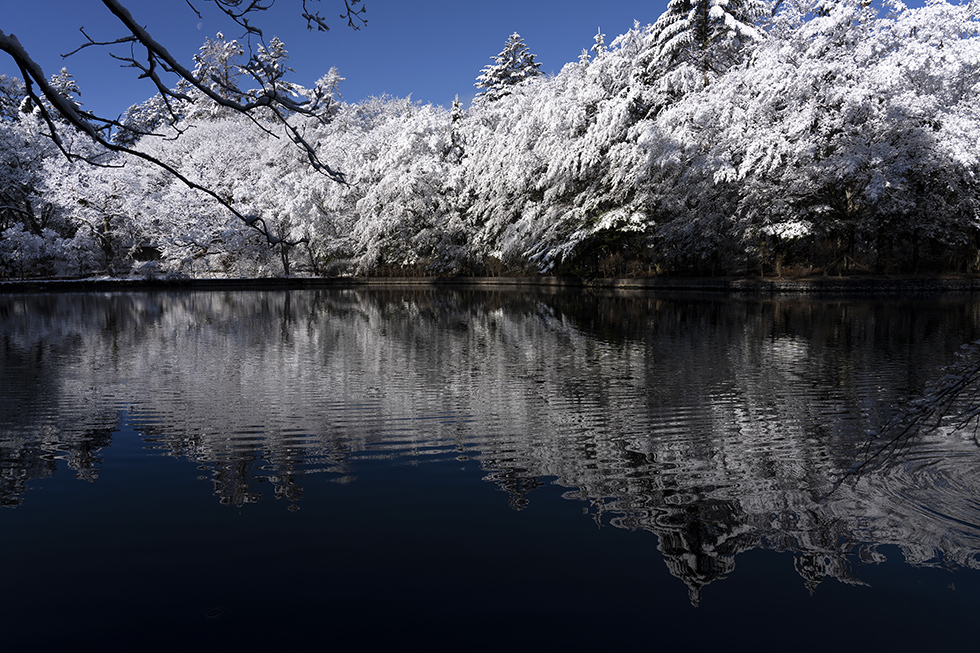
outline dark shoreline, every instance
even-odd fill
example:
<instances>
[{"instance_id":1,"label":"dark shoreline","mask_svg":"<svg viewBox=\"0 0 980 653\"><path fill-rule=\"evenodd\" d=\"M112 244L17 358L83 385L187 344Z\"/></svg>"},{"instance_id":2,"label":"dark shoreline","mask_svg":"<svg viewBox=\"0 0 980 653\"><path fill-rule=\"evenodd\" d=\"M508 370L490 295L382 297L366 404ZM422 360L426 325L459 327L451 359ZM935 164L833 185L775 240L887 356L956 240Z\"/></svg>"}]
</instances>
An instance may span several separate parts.
<instances>
[{"instance_id":1,"label":"dark shoreline","mask_svg":"<svg viewBox=\"0 0 980 653\"><path fill-rule=\"evenodd\" d=\"M0 294L52 292L107 292L161 290L272 290L415 287L420 288L517 288L693 291L732 294L854 294L959 293L980 292L980 277L872 277L740 278L671 277L590 279L542 276L538 277L332 277L320 278L160 279L104 278L76 279L33 279L0 281Z\"/></svg>"}]
</instances>

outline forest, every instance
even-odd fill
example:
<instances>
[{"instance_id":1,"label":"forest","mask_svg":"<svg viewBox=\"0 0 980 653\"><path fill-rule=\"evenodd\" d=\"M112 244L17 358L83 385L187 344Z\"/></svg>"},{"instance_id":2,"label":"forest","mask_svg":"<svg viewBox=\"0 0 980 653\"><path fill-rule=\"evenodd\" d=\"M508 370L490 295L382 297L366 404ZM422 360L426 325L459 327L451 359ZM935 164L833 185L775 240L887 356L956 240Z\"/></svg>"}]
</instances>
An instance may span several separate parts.
<instances>
[{"instance_id":1,"label":"forest","mask_svg":"<svg viewBox=\"0 0 980 653\"><path fill-rule=\"evenodd\" d=\"M529 45L515 33L474 77L479 93L469 106L440 107L389 96L344 103L341 72L331 69L310 89L288 81L288 50L275 38L258 52L264 77L309 110L284 112L259 106L245 114L219 101L248 102L256 57L245 60L242 44L218 34L201 45L193 73L209 94L192 85L133 106L106 133L106 143L145 153L145 158L114 150L63 123L53 140L60 114L35 101L19 78L0 75L0 278L151 275L160 277L554 275L591 277L664 275L969 274L980 272L980 4L929 0L923 7L855 0L672 0L659 20L608 40L601 32L580 57L552 75L542 74ZM64 68L48 83L73 102L79 89Z\"/></svg>"}]
</instances>

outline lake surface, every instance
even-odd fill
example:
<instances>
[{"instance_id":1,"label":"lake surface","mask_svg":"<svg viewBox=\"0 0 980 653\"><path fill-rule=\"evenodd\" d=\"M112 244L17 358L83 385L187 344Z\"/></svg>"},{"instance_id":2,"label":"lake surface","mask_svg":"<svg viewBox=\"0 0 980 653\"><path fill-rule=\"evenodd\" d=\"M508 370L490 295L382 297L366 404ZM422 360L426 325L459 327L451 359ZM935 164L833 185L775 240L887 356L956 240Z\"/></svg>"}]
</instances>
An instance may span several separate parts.
<instances>
[{"instance_id":1,"label":"lake surface","mask_svg":"<svg viewBox=\"0 0 980 653\"><path fill-rule=\"evenodd\" d=\"M972 650L980 591L980 450L975 430L937 423L883 449L889 430L952 366L970 364L977 354L960 346L980 339L980 302L958 296L875 299L762 298L656 294L398 289L312 291L107 293L0 295L0 631L4 647L128 646L130 650L193 650L292 646L482 650L621 648L696 650L736 648Z\"/></svg>"}]
</instances>

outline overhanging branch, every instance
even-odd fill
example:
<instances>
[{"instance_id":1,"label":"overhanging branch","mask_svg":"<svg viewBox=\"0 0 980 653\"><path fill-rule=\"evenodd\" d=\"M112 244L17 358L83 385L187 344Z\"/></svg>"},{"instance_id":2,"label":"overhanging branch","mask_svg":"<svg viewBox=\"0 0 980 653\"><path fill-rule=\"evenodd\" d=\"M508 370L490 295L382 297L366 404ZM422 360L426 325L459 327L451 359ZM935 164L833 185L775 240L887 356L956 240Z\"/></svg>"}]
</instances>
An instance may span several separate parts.
<instances>
[{"instance_id":1,"label":"overhanging branch","mask_svg":"<svg viewBox=\"0 0 980 653\"><path fill-rule=\"evenodd\" d=\"M103 0L103 4L120 22L130 34L115 40L97 41L81 30L87 42L63 57L92 46L130 45L130 56L110 53L113 58L139 71L139 77L150 79L171 111L171 117L177 119L170 100L195 101L191 96L166 84L160 72L174 75L217 105L248 116L258 124L251 112L261 108L267 109L282 126L292 142L304 152L311 166L317 171L340 183L346 183L345 176L320 160L314 148L288 120L288 113L315 115L316 103L297 101L283 93L277 86L278 77L251 70L262 88L255 94L240 94L238 100L224 96L184 66L135 19L130 11L117 0ZM206 194L251 228L261 233L270 246L293 246L308 240L290 241L272 233L262 217L244 215L216 192L192 180L168 163L135 148L115 141L109 136L112 129L132 129L116 120L105 118L81 109L76 102L58 92L16 37L0 31L0 50L12 57L24 80L25 92L47 127L49 137L68 159L98 164L95 160L72 152L61 137L60 131L66 124L82 133L107 151L123 153L143 160L165 171L192 189ZM261 37L261 31L249 22L248 15L271 8L276 0L210 0L227 16L249 33ZM341 16L353 30L365 24L365 9L360 0L344 0L346 11ZM311 30L315 24L319 32L328 28L320 13L310 10L310 0L302 0L302 15ZM186 0L189 7L200 16L192 0ZM137 48L145 51L145 56L137 57Z\"/></svg>"}]
</instances>

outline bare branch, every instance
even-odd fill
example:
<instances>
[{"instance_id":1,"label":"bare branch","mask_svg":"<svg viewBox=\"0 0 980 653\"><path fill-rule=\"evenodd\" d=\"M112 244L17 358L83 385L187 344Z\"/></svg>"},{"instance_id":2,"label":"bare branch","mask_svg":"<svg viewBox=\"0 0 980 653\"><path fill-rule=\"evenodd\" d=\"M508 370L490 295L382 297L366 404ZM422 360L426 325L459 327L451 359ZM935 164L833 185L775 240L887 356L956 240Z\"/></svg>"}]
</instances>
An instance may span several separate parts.
<instances>
[{"instance_id":1,"label":"bare branch","mask_svg":"<svg viewBox=\"0 0 980 653\"><path fill-rule=\"evenodd\" d=\"M190 0L185 0L186 3L191 10L195 13L199 20L200 19L204 19L202 15L196 8L192 3Z\"/></svg>"},{"instance_id":2,"label":"bare branch","mask_svg":"<svg viewBox=\"0 0 980 653\"><path fill-rule=\"evenodd\" d=\"M250 0L243 8L239 9L244 3L244 0L212 0L213 3L224 13L236 23L245 29L247 33L257 35L261 40L263 31L249 23L247 16L254 12L266 11L275 4L275 0Z\"/></svg>"},{"instance_id":3,"label":"bare branch","mask_svg":"<svg viewBox=\"0 0 980 653\"><path fill-rule=\"evenodd\" d=\"M368 20L362 16L366 11L366 7L361 4L361 0L344 0L346 9L345 13L341 14L340 18L347 21L348 26L355 30L359 30L361 26L366 25ZM316 25L317 31L329 31L329 27L324 18L320 15L318 11L310 11L308 4L309 0L303 0L302 5L302 16L307 22L308 29L312 31Z\"/></svg>"},{"instance_id":4,"label":"bare branch","mask_svg":"<svg viewBox=\"0 0 980 653\"><path fill-rule=\"evenodd\" d=\"M70 52L60 55L64 59L70 57L82 50L91 46L109 46L128 42L131 43L136 41L134 36L123 37L114 41L104 42L98 42L92 39L85 31L84 26L78 29L85 37L87 42Z\"/></svg>"},{"instance_id":5,"label":"bare branch","mask_svg":"<svg viewBox=\"0 0 980 653\"><path fill-rule=\"evenodd\" d=\"M308 113L302 104L294 102L280 95L274 87L265 89L251 100L246 102L239 102L225 97L195 77L191 71L184 67L140 25L136 22L131 13L116 0L103 0L103 4L119 19L141 45L146 48L148 65L140 68L161 88L162 84L155 75L155 65L158 61L184 80L218 105L246 114L260 107L270 107L277 103L281 104L291 111L302 113ZM343 184L344 175L325 165L320 165L316 170ZM303 139L294 142L307 149L307 156L311 161L318 160L314 152ZM254 10L262 4L256 0L249 4L250 10ZM233 0L215 0L215 2L233 2ZM352 0L356 4L359 0Z\"/></svg>"},{"instance_id":6,"label":"bare branch","mask_svg":"<svg viewBox=\"0 0 980 653\"><path fill-rule=\"evenodd\" d=\"M6 52L13 58L19 69L23 78L27 95L37 108L50 130L53 141L66 156L71 157L59 135L52 117L34 88L35 83L43 95L64 119L97 142L102 137L101 133L90 123L79 115L77 105L51 87L39 65L32 60L15 35L7 35L0 30L0 50Z\"/></svg>"}]
</instances>

